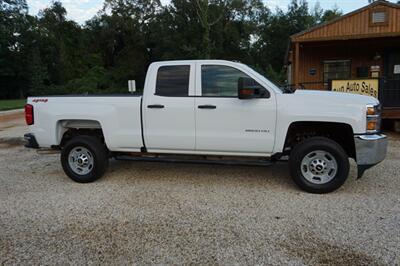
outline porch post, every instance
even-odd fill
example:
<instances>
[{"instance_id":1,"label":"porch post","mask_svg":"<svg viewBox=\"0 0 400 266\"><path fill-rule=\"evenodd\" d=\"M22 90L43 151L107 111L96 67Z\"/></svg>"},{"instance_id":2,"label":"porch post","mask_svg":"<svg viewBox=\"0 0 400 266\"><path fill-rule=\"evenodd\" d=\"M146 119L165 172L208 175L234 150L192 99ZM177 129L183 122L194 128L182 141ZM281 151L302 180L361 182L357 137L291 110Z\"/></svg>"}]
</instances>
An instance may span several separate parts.
<instances>
[{"instance_id":1,"label":"porch post","mask_svg":"<svg viewBox=\"0 0 400 266\"><path fill-rule=\"evenodd\" d=\"M299 52L300 48L299 46L299 42L295 42L295 61L294 78L294 83L297 88L299 85Z\"/></svg>"}]
</instances>

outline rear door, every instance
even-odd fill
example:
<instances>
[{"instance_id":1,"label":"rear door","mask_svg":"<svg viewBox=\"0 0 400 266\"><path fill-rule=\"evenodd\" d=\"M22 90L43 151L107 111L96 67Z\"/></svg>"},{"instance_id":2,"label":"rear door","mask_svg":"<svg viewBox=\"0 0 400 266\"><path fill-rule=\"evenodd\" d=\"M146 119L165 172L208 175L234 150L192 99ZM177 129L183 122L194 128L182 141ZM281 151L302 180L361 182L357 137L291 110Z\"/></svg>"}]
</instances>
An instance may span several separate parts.
<instances>
[{"instance_id":1,"label":"rear door","mask_svg":"<svg viewBox=\"0 0 400 266\"><path fill-rule=\"evenodd\" d=\"M145 93L143 99L143 109L144 140L146 148L150 152L165 152L193 151L195 148L195 124L194 101L194 85L195 63L189 63L185 62L179 63L174 62L169 65L168 64L154 65L150 66L149 71L152 75L146 77Z\"/></svg>"},{"instance_id":2,"label":"rear door","mask_svg":"<svg viewBox=\"0 0 400 266\"><path fill-rule=\"evenodd\" d=\"M240 77L247 78L252 78L246 69L238 69L236 64L229 65L214 63L208 64L199 62L196 67L196 95L195 109L196 117L196 150L202 152L220 154L245 155L268 155L273 151L276 119L276 103L274 93L264 86L264 88L270 92L269 98L263 98L242 100L238 98L238 81ZM254 80L260 84L260 81Z\"/></svg>"}]
</instances>

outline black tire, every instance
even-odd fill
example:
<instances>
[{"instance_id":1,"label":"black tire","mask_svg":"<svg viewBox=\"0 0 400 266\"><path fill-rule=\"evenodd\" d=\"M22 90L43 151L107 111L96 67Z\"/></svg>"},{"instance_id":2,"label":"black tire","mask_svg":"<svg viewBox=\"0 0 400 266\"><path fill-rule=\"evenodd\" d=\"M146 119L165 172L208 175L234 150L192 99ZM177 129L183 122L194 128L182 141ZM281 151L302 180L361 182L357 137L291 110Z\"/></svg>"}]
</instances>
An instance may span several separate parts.
<instances>
[{"instance_id":1,"label":"black tire","mask_svg":"<svg viewBox=\"0 0 400 266\"><path fill-rule=\"evenodd\" d=\"M98 138L90 136L77 136L68 141L61 151L61 162L64 172L73 180L80 183L85 183L92 182L100 178L105 172L108 166L108 152L106 147ZM93 157L93 165L87 174L79 174L74 171L71 167L69 163L69 155L71 151L77 147L83 147L87 149Z\"/></svg>"},{"instance_id":2,"label":"black tire","mask_svg":"<svg viewBox=\"0 0 400 266\"><path fill-rule=\"evenodd\" d=\"M320 194L332 192L342 186L348 177L349 171L349 160L347 155L343 148L339 144L332 140L324 137L313 137L308 139L307 139L295 146L290 155L289 161L290 167L290 172L293 180L300 188L308 192ZM303 158L314 151L318 151L319 150L326 151L332 155L336 161L337 165L336 175L330 174L334 177L330 181L322 184L313 183L306 179L302 172L301 165Z\"/></svg>"}]
</instances>

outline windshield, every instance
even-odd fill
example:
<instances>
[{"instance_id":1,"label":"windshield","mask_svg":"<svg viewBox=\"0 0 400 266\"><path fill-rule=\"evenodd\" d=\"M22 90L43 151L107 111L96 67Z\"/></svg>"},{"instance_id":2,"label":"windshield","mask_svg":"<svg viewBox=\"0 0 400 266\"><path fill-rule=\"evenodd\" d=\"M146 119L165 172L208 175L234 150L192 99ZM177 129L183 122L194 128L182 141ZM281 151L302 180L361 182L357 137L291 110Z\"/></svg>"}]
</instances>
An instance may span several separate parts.
<instances>
[{"instance_id":1,"label":"windshield","mask_svg":"<svg viewBox=\"0 0 400 266\"><path fill-rule=\"evenodd\" d=\"M249 65L245 65L246 67L250 69L261 78L268 84L270 84L274 87L278 89L282 92L284 93L293 92L289 87L285 85L281 85L274 81L270 79L264 74L260 73L260 72L256 67Z\"/></svg>"}]
</instances>

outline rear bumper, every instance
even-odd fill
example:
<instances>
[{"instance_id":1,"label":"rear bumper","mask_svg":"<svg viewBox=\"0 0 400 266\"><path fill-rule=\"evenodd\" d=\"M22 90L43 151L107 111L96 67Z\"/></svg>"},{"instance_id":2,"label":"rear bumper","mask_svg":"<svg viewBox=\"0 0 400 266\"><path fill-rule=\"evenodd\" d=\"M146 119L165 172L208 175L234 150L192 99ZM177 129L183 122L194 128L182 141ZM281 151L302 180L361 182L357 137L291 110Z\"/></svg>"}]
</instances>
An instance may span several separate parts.
<instances>
[{"instance_id":1,"label":"rear bumper","mask_svg":"<svg viewBox=\"0 0 400 266\"><path fill-rule=\"evenodd\" d=\"M34 135L30 133L26 134L24 136L25 143L25 147L30 148L38 149L39 147L38 143Z\"/></svg>"},{"instance_id":2,"label":"rear bumper","mask_svg":"<svg viewBox=\"0 0 400 266\"><path fill-rule=\"evenodd\" d=\"M358 177L361 177L364 171L369 168L375 165L384 160L386 156L388 141L386 135L380 134L376 134L372 135L359 135L355 136L355 141L356 159L358 167Z\"/></svg>"}]
</instances>

